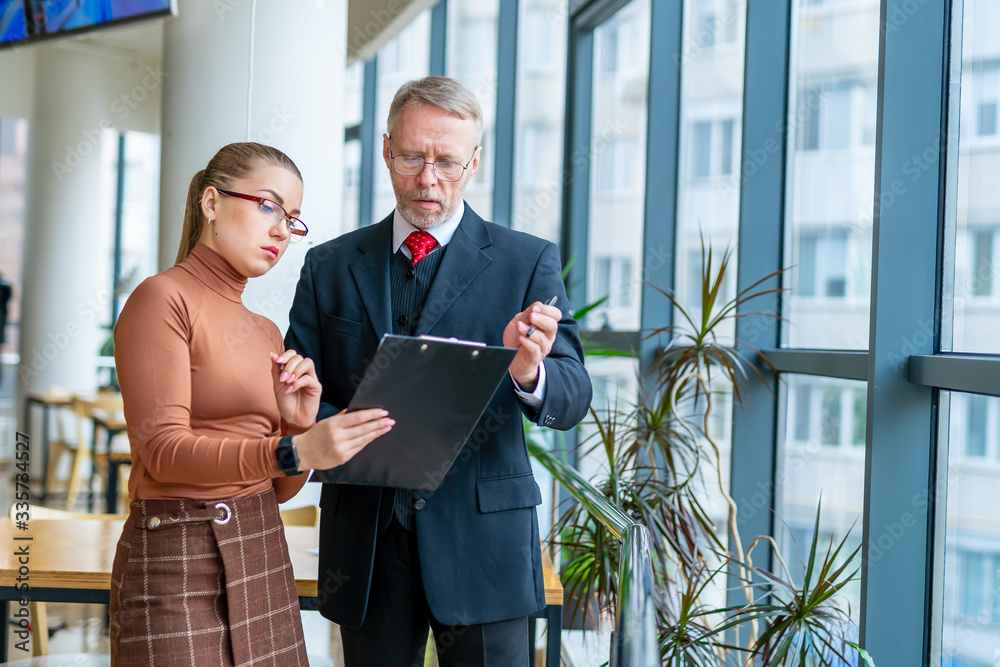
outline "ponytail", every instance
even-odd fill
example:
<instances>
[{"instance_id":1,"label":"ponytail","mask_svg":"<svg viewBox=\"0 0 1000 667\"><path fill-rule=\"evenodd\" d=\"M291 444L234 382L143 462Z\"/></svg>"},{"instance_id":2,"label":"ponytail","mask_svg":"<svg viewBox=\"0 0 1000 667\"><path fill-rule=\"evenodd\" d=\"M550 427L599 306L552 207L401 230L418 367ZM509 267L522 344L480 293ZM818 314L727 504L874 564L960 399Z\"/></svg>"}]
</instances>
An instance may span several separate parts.
<instances>
[{"instance_id":1,"label":"ponytail","mask_svg":"<svg viewBox=\"0 0 1000 667\"><path fill-rule=\"evenodd\" d=\"M195 174L189 186L183 222L182 236L175 263L180 263L190 254L200 237L204 223L203 214L201 208L201 197L204 189L202 185L205 170L203 169Z\"/></svg>"}]
</instances>

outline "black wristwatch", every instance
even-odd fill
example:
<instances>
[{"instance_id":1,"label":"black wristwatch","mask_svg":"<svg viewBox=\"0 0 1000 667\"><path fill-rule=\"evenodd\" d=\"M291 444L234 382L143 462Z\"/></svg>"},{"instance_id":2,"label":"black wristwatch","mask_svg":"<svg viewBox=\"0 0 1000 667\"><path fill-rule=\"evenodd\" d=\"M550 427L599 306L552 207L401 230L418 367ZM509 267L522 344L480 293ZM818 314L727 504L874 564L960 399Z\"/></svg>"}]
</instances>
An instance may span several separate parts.
<instances>
[{"instance_id":1,"label":"black wristwatch","mask_svg":"<svg viewBox=\"0 0 1000 667\"><path fill-rule=\"evenodd\" d=\"M299 460L295 446L292 442L292 436L286 436L281 438L275 452L278 469L286 476L294 476L302 473L298 470Z\"/></svg>"}]
</instances>

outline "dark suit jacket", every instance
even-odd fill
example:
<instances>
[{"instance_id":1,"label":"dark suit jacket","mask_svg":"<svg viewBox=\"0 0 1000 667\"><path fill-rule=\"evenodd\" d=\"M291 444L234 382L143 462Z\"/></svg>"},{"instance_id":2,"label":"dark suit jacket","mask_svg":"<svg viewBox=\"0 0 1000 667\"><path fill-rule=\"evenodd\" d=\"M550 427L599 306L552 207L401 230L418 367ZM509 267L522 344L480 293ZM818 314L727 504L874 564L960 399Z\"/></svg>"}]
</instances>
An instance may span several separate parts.
<instances>
[{"instance_id":1,"label":"dark suit jacket","mask_svg":"<svg viewBox=\"0 0 1000 667\"><path fill-rule=\"evenodd\" d=\"M517 398L509 374L500 386L475 430L436 492L416 492L426 503L415 516L421 572L431 613L442 623L463 625L498 621L529 615L544 607L536 505L542 502L525 447L522 413L536 423L566 431L585 417L593 395L575 320L564 314L554 346L546 361L547 387L541 410L530 410ZM392 214L380 223L351 232L307 252L290 315L286 346L314 360L323 389L320 418L328 417L347 405L382 336L392 331L389 286ZM546 241L484 221L466 205L465 213L443 259L424 306L416 334L450 336L501 346L506 323L531 304L558 295L561 306L567 304L557 247ZM392 498L377 487L325 484L322 492L319 576L320 609L324 616L347 627L359 627L365 617L372 567L380 504L384 517Z\"/></svg>"}]
</instances>

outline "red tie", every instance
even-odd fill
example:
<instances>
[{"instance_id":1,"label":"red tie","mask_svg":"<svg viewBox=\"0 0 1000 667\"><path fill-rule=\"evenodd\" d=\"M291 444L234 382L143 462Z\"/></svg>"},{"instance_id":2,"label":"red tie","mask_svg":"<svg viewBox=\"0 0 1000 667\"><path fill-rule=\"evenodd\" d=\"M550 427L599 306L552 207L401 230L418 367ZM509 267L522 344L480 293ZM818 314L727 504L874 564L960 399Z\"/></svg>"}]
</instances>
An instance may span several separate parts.
<instances>
[{"instance_id":1,"label":"red tie","mask_svg":"<svg viewBox=\"0 0 1000 667\"><path fill-rule=\"evenodd\" d=\"M437 246L437 240L430 234L425 231L419 230L411 233L404 241L405 245L409 248L412 254L412 262L415 265Z\"/></svg>"}]
</instances>

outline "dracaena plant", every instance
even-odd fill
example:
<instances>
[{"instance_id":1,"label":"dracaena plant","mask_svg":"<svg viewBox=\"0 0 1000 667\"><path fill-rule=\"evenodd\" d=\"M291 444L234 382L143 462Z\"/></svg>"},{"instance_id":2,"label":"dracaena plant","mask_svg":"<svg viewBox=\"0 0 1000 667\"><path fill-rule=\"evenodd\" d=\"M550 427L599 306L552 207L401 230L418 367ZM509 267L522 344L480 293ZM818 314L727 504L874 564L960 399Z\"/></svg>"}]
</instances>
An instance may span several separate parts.
<instances>
[{"instance_id":1,"label":"dracaena plant","mask_svg":"<svg viewBox=\"0 0 1000 667\"><path fill-rule=\"evenodd\" d=\"M734 320L751 315L774 317L749 310L747 303L781 291L768 285L782 272L771 273L730 298L725 295L726 278L734 256L729 248L717 258L703 240L699 304L684 304L668 291L654 287L675 314L676 325L648 331L644 340L657 342L660 352L638 380L639 389L633 403L608 400L606 407L592 409L577 450L604 471L590 479L589 487L650 528L660 651L663 664L681 666L739 665L788 666L847 664L849 617L839 608L837 594L850 579L849 566L858 551L844 559L844 541L820 559L817 549L818 530L814 535L802 585L795 587L786 571L780 576L752 566L752 551L760 540L770 540L779 563L785 562L772 539L759 538L745 551L737 529L737 507L723 481L719 434L713 431L712 418L723 393L741 403L748 383L763 373L731 343ZM570 502L553 525L550 541L562 547L561 579L570 599L569 616L591 618L617 608L620 543L582 504ZM566 474L566 464L529 435L529 450L573 494L580 477ZM726 577L734 573L745 602L737 606L713 604L733 580ZM725 508L725 526L717 526L708 512L708 499L714 495ZM741 346L756 353L764 370L775 371L767 359L745 342Z\"/></svg>"}]
</instances>

